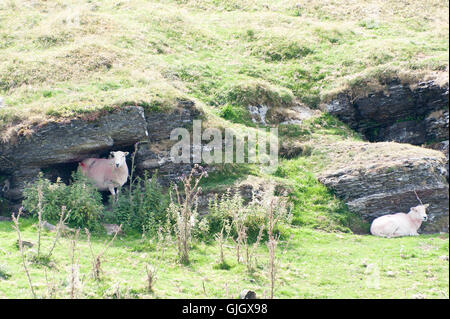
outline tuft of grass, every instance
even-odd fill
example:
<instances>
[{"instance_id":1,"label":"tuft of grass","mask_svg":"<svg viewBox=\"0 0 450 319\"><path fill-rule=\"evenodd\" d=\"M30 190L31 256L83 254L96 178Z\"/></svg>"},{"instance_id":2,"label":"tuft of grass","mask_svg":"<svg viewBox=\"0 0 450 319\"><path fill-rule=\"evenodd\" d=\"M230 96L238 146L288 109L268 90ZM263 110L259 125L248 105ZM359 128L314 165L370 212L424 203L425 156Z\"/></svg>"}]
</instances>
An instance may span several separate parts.
<instances>
[{"instance_id":1,"label":"tuft of grass","mask_svg":"<svg viewBox=\"0 0 450 319\"><path fill-rule=\"evenodd\" d=\"M266 62L274 62L290 60L299 60L314 52L314 49L310 48L313 46L298 41L294 41L286 39L285 37L278 36L276 37L270 37L266 39L261 40L253 46L252 51L252 55L262 58Z\"/></svg>"},{"instance_id":2,"label":"tuft of grass","mask_svg":"<svg viewBox=\"0 0 450 319\"><path fill-rule=\"evenodd\" d=\"M10 279L12 275L11 274L9 270L3 265L0 265L0 280L6 280Z\"/></svg>"},{"instance_id":3,"label":"tuft of grass","mask_svg":"<svg viewBox=\"0 0 450 319\"><path fill-rule=\"evenodd\" d=\"M222 270L229 270L233 267L230 264L225 261L224 262L216 264L213 267L213 269Z\"/></svg>"},{"instance_id":4,"label":"tuft of grass","mask_svg":"<svg viewBox=\"0 0 450 319\"><path fill-rule=\"evenodd\" d=\"M245 81L224 89L217 97L218 104L223 104L228 103L240 105L246 107L252 105L267 105L273 107L282 107L291 106L294 101L294 97L292 93L289 89L277 87L263 81Z\"/></svg>"},{"instance_id":5,"label":"tuft of grass","mask_svg":"<svg viewBox=\"0 0 450 319\"><path fill-rule=\"evenodd\" d=\"M252 123L250 114L248 110L241 106L236 106L229 104L227 104L221 108L219 112L220 116L226 120L231 121L229 122L235 123L244 124L248 126L253 126L254 124Z\"/></svg>"}]
</instances>

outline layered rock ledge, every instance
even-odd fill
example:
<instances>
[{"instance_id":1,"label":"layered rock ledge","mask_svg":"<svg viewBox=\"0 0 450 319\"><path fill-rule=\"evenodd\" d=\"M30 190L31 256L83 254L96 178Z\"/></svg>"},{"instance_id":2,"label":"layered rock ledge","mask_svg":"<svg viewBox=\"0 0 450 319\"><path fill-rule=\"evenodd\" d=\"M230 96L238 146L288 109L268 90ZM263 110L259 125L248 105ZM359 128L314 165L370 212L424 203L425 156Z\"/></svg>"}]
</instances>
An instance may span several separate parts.
<instances>
[{"instance_id":1,"label":"layered rock ledge","mask_svg":"<svg viewBox=\"0 0 450 319\"><path fill-rule=\"evenodd\" d=\"M51 122L33 128L34 133L29 136L20 136L12 143L0 143L0 174L6 177L8 185L1 196L13 201L20 201L25 184L34 180L40 170L50 174L58 174L70 176L71 171L75 170L79 161L85 158L105 156L112 150L126 150L133 151L135 143L140 142L135 164L139 170L150 170L159 169L170 175L180 175L180 167L173 165L169 156L170 145L165 142L169 139L171 130L176 127L183 127L189 125L194 117L200 115L192 101L183 100L172 110L165 112L152 112L138 106L127 106L111 111L101 113L89 120L81 119L74 119L64 123Z\"/></svg>"},{"instance_id":2,"label":"layered rock ledge","mask_svg":"<svg viewBox=\"0 0 450 319\"><path fill-rule=\"evenodd\" d=\"M341 159L328 170L319 176L319 181L336 192L336 195L343 199L351 210L357 213L365 220L369 222L382 215L400 212L408 212L410 208L419 204L416 193L423 203L429 203L429 221L423 224L420 231L425 233L438 232L448 232L449 197L448 193L449 187L446 177L446 157L440 152L409 145L393 143L355 143L357 144L336 145L337 148L343 148L345 153L356 154L353 158Z\"/></svg>"},{"instance_id":3,"label":"layered rock ledge","mask_svg":"<svg viewBox=\"0 0 450 319\"><path fill-rule=\"evenodd\" d=\"M326 104L322 108L365 136L371 142L387 141L393 141L418 145L426 143L448 140L449 128L448 84L441 86L434 81L418 82L414 87L402 84L396 79L387 84L385 90L371 93L366 96L353 99L348 94L339 94L336 99Z\"/></svg>"}]
</instances>

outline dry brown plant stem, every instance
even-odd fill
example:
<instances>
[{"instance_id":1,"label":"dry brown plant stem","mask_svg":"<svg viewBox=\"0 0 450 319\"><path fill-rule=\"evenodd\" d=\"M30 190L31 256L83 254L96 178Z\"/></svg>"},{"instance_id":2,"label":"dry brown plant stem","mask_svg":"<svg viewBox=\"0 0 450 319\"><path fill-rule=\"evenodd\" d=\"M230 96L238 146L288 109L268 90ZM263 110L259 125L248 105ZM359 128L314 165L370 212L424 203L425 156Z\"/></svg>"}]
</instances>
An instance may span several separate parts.
<instances>
[{"instance_id":1,"label":"dry brown plant stem","mask_svg":"<svg viewBox=\"0 0 450 319\"><path fill-rule=\"evenodd\" d=\"M158 242L156 246L156 259L152 266L152 264L148 264L146 265L147 277L147 290L149 291L153 291L153 288L157 278L157 274L160 268L160 266L164 257L165 249L166 251L167 246L165 242L170 240L169 236L168 235L165 239L162 233L162 229L161 226L158 230Z\"/></svg>"},{"instance_id":2,"label":"dry brown plant stem","mask_svg":"<svg viewBox=\"0 0 450 319\"><path fill-rule=\"evenodd\" d=\"M57 225L56 230L56 235L54 240L52 246L47 255L48 258L50 258L56 245L59 238L65 226L65 223L69 215L70 214L66 214L66 207L62 205L60 219Z\"/></svg>"},{"instance_id":3,"label":"dry brown plant stem","mask_svg":"<svg viewBox=\"0 0 450 319\"><path fill-rule=\"evenodd\" d=\"M16 218L13 213L11 216L14 223L14 226L13 226L17 233L18 234L19 248L21 254L23 267L27 276L28 281L32 294L35 299L37 298L31 279L30 274L26 265L26 260L23 248L23 244L20 230L19 226L19 222L20 216L22 213L23 207L21 207L18 212Z\"/></svg>"},{"instance_id":4,"label":"dry brown plant stem","mask_svg":"<svg viewBox=\"0 0 450 319\"><path fill-rule=\"evenodd\" d=\"M271 286L270 287L270 298L273 299L276 279L277 266L276 255L276 249L280 238L279 234L275 235L273 232L275 226L278 221L279 217L274 215L274 200L272 200L269 207L268 222L267 233L268 231L268 240L267 244L269 251L269 274Z\"/></svg>"},{"instance_id":5,"label":"dry brown plant stem","mask_svg":"<svg viewBox=\"0 0 450 319\"><path fill-rule=\"evenodd\" d=\"M170 207L172 215L175 219L174 229L176 234L179 258L181 263L185 264L189 264L189 252L192 239L192 229L195 223L195 215L196 207L194 207L199 194L201 191L201 187L199 187L199 183L202 178L208 174L204 171L202 167L196 164L188 176L181 179L184 189L184 193L182 197L177 186L174 187L176 195L176 204L171 195L171 205ZM197 177L194 176L198 173Z\"/></svg>"},{"instance_id":6,"label":"dry brown plant stem","mask_svg":"<svg viewBox=\"0 0 450 319\"><path fill-rule=\"evenodd\" d=\"M75 269L77 264L78 264L78 260L75 264L76 248L79 236L79 229L77 229L74 236L71 241L71 267L70 288L70 295L71 299L73 299L77 297L76 292L77 288L76 287L76 282L78 278L77 270Z\"/></svg>"},{"instance_id":7,"label":"dry brown plant stem","mask_svg":"<svg viewBox=\"0 0 450 319\"><path fill-rule=\"evenodd\" d=\"M122 226L122 223L116 230L112 239L107 243L105 242L103 249L97 255L94 253L90 238L90 233L88 229L86 227L85 230L88 239L88 243L90 250L92 258L92 267L93 275L96 280L100 280L100 277L102 272L101 263L101 259L105 254L110 246L114 241L121 230Z\"/></svg>"}]
</instances>

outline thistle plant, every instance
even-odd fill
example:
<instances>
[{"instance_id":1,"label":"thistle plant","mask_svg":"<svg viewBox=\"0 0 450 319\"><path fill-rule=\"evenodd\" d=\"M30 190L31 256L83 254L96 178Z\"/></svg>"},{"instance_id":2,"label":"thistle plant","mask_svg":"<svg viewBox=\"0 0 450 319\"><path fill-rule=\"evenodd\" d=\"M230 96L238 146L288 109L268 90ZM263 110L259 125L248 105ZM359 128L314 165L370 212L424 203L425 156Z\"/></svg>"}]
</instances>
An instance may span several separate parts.
<instances>
[{"instance_id":1,"label":"thistle plant","mask_svg":"<svg viewBox=\"0 0 450 319\"><path fill-rule=\"evenodd\" d=\"M176 184L173 188L175 192L176 198L174 199L170 191L170 203L168 209L170 215L173 221L173 229L176 236L176 240L177 244L179 261L184 264L189 264L189 255L192 239L192 229L196 226L198 213L197 212L197 200L202 188L199 185L200 180L208 175L206 171L202 166L195 164L189 175L183 175L178 179L181 181L183 188L183 192L181 193Z\"/></svg>"}]
</instances>

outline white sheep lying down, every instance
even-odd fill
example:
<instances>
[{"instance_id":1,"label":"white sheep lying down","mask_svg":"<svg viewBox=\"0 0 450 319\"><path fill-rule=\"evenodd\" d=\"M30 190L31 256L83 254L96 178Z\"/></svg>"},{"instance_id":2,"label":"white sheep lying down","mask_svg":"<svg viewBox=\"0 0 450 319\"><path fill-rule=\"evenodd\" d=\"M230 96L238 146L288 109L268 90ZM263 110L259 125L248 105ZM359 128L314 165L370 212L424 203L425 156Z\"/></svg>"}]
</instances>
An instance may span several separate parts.
<instances>
[{"instance_id":1,"label":"white sheep lying down","mask_svg":"<svg viewBox=\"0 0 450 319\"><path fill-rule=\"evenodd\" d=\"M375 219L372 223L370 230L371 234L376 236L385 237L415 236L418 235L417 231L420 227L423 221L426 221L428 218L426 214L426 208L430 205L428 204L424 205L420 205L411 208L408 214L402 213L391 214L382 216Z\"/></svg>"},{"instance_id":2,"label":"white sheep lying down","mask_svg":"<svg viewBox=\"0 0 450 319\"><path fill-rule=\"evenodd\" d=\"M88 158L83 160L79 165L80 168L83 175L91 179L94 183L98 190L102 191L109 190L113 196L116 196L115 188L123 186L127 181L129 173L126 161L126 156L130 153L118 151L116 152L111 152L111 158L106 159L96 158ZM117 194L120 191L117 188Z\"/></svg>"}]
</instances>

